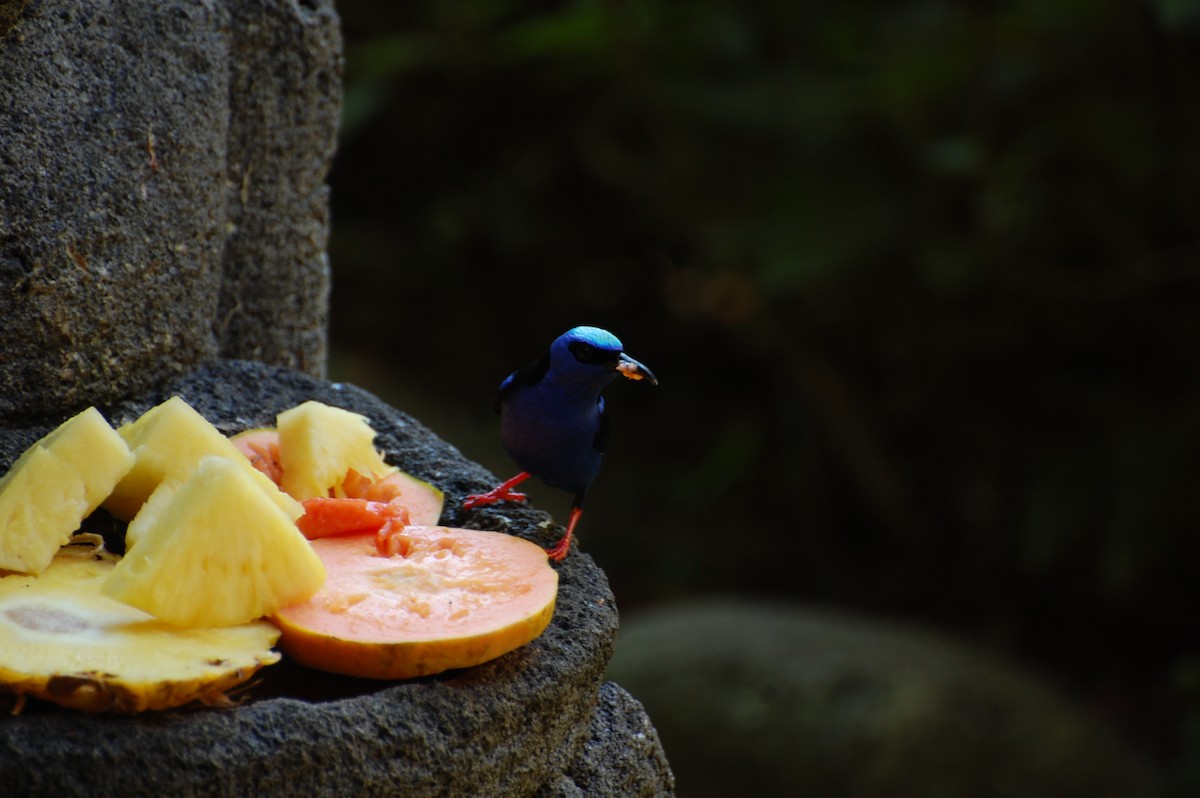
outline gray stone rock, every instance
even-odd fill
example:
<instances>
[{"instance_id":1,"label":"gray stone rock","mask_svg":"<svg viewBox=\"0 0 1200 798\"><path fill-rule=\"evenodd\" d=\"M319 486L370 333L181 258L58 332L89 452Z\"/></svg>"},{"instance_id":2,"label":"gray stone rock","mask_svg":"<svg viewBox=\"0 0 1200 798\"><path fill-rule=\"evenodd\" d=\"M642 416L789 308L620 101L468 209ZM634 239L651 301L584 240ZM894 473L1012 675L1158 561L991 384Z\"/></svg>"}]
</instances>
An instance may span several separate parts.
<instances>
[{"instance_id":1,"label":"gray stone rock","mask_svg":"<svg viewBox=\"0 0 1200 798\"><path fill-rule=\"evenodd\" d=\"M598 705L593 717L591 734L582 752L559 778L538 792L536 798L583 798L587 796L619 796L623 798L665 798L674 794L674 778L657 734L642 706L625 690L611 681L601 685Z\"/></svg>"},{"instance_id":2,"label":"gray stone rock","mask_svg":"<svg viewBox=\"0 0 1200 798\"><path fill-rule=\"evenodd\" d=\"M920 630L792 604L720 599L685 603L626 618L608 674L643 701L671 758L681 793L696 798L733 795L880 798L1144 798L1161 794L1157 778L1108 732L1038 680L965 647Z\"/></svg>"},{"instance_id":3,"label":"gray stone rock","mask_svg":"<svg viewBox=\"0 0 1200 798\"><path fill-rule=\"evenodd\" d=\"M0 37L5 36L16 24L24 7L28 4L28 0L0 0Z\"/></svg>"},{"instance_id":4,"label":"gray stone rock","mask_svg":"<svg viewBox=\"0 0 1200 798\"><path fill-rule=\"evenodd\" d=\"M324 367L328 273L324 250L328 218L324 180L333 152L340 100L341 44L332 0L298 3L285 0L74 2L68 0L31 0L19 13L0 45L0 273L0 418L34 418L130 395L224 354L247 356L320 374Z\"/></svg>"},{"instance_id":5,"label":"gray stone rock","mask_svg":"<svg viewBox=\"0 0 1200 798\"><path fill-rule=\"evenodd\" d=\"M245 693L243 705L227 710L196 708L126 717L89 716L31 701L21 716L0 715L0 783L4 796L237 796L348 795L460 796L671 796L674 790L664 753L641 706L617 687L600 683L617 631L616 605L603 573L587 555L575 550L560 567L560 591L552 623L543 635L526 647L475 668L404 682L373 682L319 673L287 661L263 670L262 679ZM447 491L445 523L500 529L550 545L561 532L544 514L525 506L459 512L464 493L489 487L493 477L411 418L354 386L327 383L297 372L248 362L225 362L206 367L140 399L110 407L106 415L118 425L173 394L180 395L227 434L273 423L275 413L311 398L367 415L390 462ZM49 426L20 430L0 430L0 468L5 468ZM111 535L117 525L100 512L84 528Z\"/></svg>"},{"instance_id":6,"label":"gray stone rock","mask_svg":"<svg viewBox=\"0 0 1200 798\"><path fill-rule=\"evenodd\" d=\"M275 0L271 2L225 2L229 15L229 131L225 161L229 234L225 242L217 324L218 346L222 357L249 359L283 365L320 376L324 374L330 276L326 252L329 224L329 190L325 180L333 156L341 110L341 33L331 0L312 2Z\"/></svg>"}]
</instances>

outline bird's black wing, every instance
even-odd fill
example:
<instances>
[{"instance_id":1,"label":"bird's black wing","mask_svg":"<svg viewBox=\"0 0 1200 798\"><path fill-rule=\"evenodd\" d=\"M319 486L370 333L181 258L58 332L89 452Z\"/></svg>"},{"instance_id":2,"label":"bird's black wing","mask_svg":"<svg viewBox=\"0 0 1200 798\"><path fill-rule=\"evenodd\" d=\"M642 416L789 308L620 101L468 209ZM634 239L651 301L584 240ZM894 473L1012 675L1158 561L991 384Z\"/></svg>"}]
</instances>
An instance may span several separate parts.
<instances>
[{"instance_id":1,"label":"bird's black wing","mask_svg":"<svg viewBox=\"0 0 1200 798\"><path fill-rule=\"evenodd\" d=\"M518 386L526 386L538 384L548 371L550 364L549 350L535 361L509 375L500 385L494 406L495 412L499 414L502 400Z\"/></svg>"}]
</instances>

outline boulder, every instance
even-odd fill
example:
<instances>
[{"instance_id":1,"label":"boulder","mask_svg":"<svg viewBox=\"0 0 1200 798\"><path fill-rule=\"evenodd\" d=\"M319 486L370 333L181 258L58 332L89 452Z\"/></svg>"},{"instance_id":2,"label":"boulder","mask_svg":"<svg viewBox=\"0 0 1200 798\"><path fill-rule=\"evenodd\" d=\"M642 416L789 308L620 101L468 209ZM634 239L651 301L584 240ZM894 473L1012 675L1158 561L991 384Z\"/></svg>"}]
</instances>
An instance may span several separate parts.
<instances>
[{"instance_id":1,"label":"boulder","mask_svg":"<svg viewBox=\"0 0 1200 798\"><path fill-rule=\"evenodd\" d=\"M8 2L0 13L0 243L0 417L33 419L125 397L224 355L285 365L320 376L324 368L329 275L325 252L328 223L326 175L332 158L340 109L341 43L332 0L230 0L198 3L169 0Z\"/></svg>"},{"instance_id":2,"label":"boulder","mask_svg":"<svg viewBox=\"0 0 1200 798\"><path fill-rule=\"evenodd\" d=\"M670 754L682 795L696 796L908 798L1144 798L1163 794L1154 774L1100 724L1035 677L962 645L917 628L792 603L712 598L671 605L626 618L608 674L644 702Z\"/></svg>"},{"instance_id":3,"label":"boulder","mask_svg":"<svg viewBox=\"0 0 1200 798\"><path fill-rule=\"evenodd\" d=\"M20 716L0 715L0 780L6 796L288 796L292 795L519 796L672 796L674 782L659 740L642 707L619 687L601 682L617 631L617 608L605 576L587 554L575 551L559 566L560 586L554 617L546 632L531 644L482 666L404 682L375 682L315 672L288 661L265 669L260 680L238 696L242 704L231 709L191 708L126 717L90 716L31 701ZM273 424L276 413L311 398L367 415L389 461L447 491L444 523L502 529L548 546L562 533L544 514L526 506L473 511L466 518L458 508L465 493L487 488L494 478L410 417L354 386L327 383L293 370L233 360L205 367L158 390L107 409L113 424L130 420L172 394L181 396L226 433ZM0 430L0 467L6 468L48 426L21 430ZM100 511L84 528L111 536L119 526Z\"/></svg>"}]
</instances>

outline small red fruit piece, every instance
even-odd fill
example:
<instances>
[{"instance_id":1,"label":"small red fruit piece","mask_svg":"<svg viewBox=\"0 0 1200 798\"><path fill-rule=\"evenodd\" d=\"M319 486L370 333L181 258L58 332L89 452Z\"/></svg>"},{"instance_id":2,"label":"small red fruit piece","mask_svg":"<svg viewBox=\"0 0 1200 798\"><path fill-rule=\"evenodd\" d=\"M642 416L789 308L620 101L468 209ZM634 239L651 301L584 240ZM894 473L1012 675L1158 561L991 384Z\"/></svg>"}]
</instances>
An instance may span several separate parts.
<instances>
[{"instance_id":1,"label":"small red fruit piece","mask_svg":"<svg viewBox=\"0 0 1200 798\"><path fill-rule=\"evenodd\" d=\"M308 540L340 534L375 532L387 523L402 508L384 503L361 499L313 498L302 502L305 512L297 521L297 525Z\"/></svg>"}]
</instances>

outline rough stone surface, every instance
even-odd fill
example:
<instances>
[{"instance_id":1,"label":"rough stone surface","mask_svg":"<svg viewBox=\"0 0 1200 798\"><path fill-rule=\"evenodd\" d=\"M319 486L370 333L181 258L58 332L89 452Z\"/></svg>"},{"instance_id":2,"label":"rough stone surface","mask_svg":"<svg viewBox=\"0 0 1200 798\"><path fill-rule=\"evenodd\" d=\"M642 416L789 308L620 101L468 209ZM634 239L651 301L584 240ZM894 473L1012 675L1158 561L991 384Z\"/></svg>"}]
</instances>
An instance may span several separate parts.
<instances>
[{"instance_id":1,"label":"rough stone surface","mask_svg":"<svg viewBox=\"0 0 1200 798\"><path fill-rule=\"evenodd\" d=\"M29 0L0 44L0 273L0 418L34 418L127 396L228 353L291 366L319 375L324 367L328 271L324 253L327 219L324 180L332 156L340 101L341 43L331 0L297 3L290 0L97 0Z\"/></svg>"},{"instance_id":2,"label":"rough stone surface","mask_svg":"<svg viewBox=\"0 0 1200 798\"><path fill-rule=\"evenodd\" d=\"M263 671L263 679L244 694L245 704L230 710L197 708L127 717L89 716L33 702L18 716L0 715L0 782L4 796L276 796L311 795L498 796L671 796L674 784L663 751L641 706L615 685L600 685L617 630L617 608L603 573L587 555L575 550L559 568L560 588L554 617L546 633L529 645L483 666L407 682L371 682L317 673L286 661ZM327 383L293 371L245 362L225 362L204 368L138 400L107 408L106 415L117 425L176 393L227 433L273 423L275 413L311 398L366 414L389 461L447 491L445 523L505 530L549 546L561 532L544 514L527 507L490 508L459 515L462 496L489 486L493 477L409 417L354 386ZM0 430L0 468L6 468L26 447L51 427ZM115 525L101 514L84 528L111 533Z\"/></svg>"},{"instance_id":3,"label":"rough stone surface","mask_svg":"<svg viewBox=\"0 0 1200 798\"><path fill-rule=\"evenodd\" d=\"M702 798L706 796L905 798L1149 798L1163 793L1152 773L1096 722L1039 681L972 650L920 630L792 604L730 600L692 601L623 619L621 635L607 674L644 702L670 756L681 794Z\"/></svg>"},{"instance_id":4,"label":"rough stone surface","mask_svg":"<svg viewBox=\"0 0 1200 798\"><path fill-rule=\"evenodd\" d=\"M0 0L0 37L5 36L16 24L28 0Z\"/></svg>"},{"instance_id":5,"label":"rough stone surface","mask_svg":"<svg viewBox=\"0 0 1200 798\"><path fill-rule=\"evenodd\" d=\"M563 774L536 794L536 798L584 798L588 796L619 796L623 798L663 798L674 794L674 776L666 760L658 735L640 703L621 687L611 682L605 682L600 689L600 702L593 717L591 734L581 753Z\"/></svg>"},{"instance_id":6,"label":"rough stone surface","mask_svg":"<svg viewBox=\"0 0 1200 798\"><path fill-rule=\"evenodd\" d=\"M325 371L329 283L326 247L329 225L329 189L324 180L333 156L341 107L340 31L331 0L324 2L229 2L230 127L225 157L229 235L225 243L218 311L218 345L222 356L270 362L322 376Z\"/></svg>"}]
</instances>

